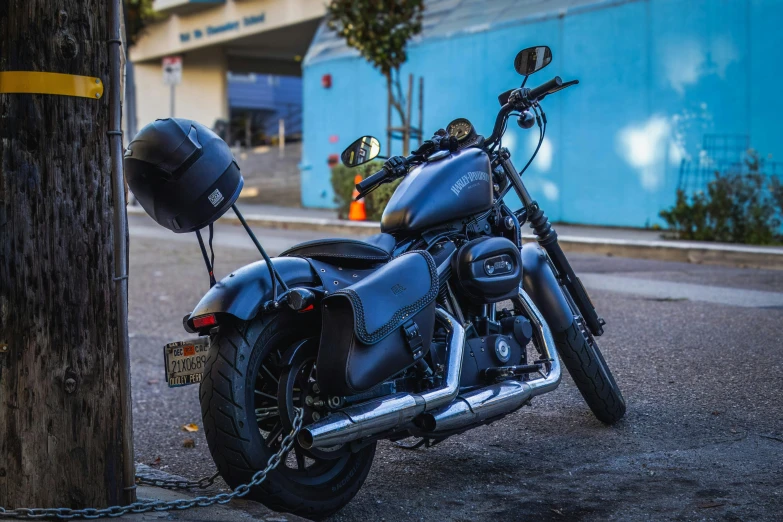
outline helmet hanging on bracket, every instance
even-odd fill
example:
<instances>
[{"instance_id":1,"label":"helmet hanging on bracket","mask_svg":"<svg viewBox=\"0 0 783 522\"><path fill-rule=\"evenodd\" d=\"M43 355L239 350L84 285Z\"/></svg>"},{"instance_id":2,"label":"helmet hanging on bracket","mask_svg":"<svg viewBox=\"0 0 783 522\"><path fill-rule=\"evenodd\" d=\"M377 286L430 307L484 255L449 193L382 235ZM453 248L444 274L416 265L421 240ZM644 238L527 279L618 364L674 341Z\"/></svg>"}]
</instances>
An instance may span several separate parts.
<instances>
[{"instance_id":1,"label":"helmet hanging on bracket","mask_svg":"<svg viewBox=\"0 0 783 522\"><path fill-rule=\"evenodd\" d=\"M124 159L126 176L130 189L146 212L160 225L176 233L184 233L197 231L213 223L235 203L243 187L243 178L228 145L209 128L192 120L178 118L158 119L141 129L128 146Z\"/></svg>"}]
</instances>

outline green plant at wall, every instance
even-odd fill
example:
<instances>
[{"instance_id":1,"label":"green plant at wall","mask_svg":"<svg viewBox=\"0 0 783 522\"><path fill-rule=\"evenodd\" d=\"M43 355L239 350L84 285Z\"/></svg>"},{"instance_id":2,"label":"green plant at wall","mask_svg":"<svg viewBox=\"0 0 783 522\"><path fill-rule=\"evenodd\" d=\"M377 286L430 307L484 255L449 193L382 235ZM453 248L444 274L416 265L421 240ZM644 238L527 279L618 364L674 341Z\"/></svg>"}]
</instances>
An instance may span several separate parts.
<instances>
[{"instance_id":1,"label":"green plant at wall","mask_svg":"<svg viewBox=\"0 0 783 522\"><path fill-rule=\"evenodd\" d=\"M423 0L332 0L327 7L327 25L346 41L347 45L358 50L363 58L380 70L386 79L389 101L399 116L403 128L409 124L404 108L405 102L399 76L399 68L407 59L406 47L409 39L421 32L424 6ZM403 141L403 155L409 154L407 139Z\"/></svg>"},{"instance_id":2,"label":"green plant at wall","mask_svg":"<svg viewBox=\"0 0 783 522\"><path fill-rule=\"evenodd\" d=\"M747 171L742 173L715 173L715 179L709 183L705 192L698 192L689 198L683 190L678 190L674 206L659 213L679 239L756 244L771 244L783 241L780 230L783 213L783 187L777 176L769 176L763 172L763 163L755 151L749 151L745 164Z\"/></svg>"},{"instance_id":3,"label":"green plant at wall","mask_svg":"<svg viewBox=\"0 0 783 522\"><path fill-rule=\"evenodd\" d=\"M358 174L365 178L381 169L383 162L375 161L353 168L349 168L343 165L337 165L332 169L331 180L336 202L338 206L338 217L345 219L348 214L354 188L354 178ZM371 221L380 221L381 216L388 202L401 180L397 180L393 183L383 184L364 198L367 219Z\"/></svg>"}]
</instances>

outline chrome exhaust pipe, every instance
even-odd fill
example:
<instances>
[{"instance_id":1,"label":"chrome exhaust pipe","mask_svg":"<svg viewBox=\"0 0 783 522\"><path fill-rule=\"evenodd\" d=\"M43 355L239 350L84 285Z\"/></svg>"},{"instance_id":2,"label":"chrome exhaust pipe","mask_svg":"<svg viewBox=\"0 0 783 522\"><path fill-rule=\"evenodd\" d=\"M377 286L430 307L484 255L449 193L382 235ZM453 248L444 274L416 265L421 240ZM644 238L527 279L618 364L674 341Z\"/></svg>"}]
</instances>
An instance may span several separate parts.
<instances>
[{"instance_id":1,"label":"chrome exhaust pipe","mask_svg":"<svg viewBox=\"0 0 783 522\"><path fill-rule=\"evenodd\" d=\"M446 372L443 386L419 394L401 393L348 407L332 414L317 422L302 428L298 436L298 441L303 448L326 448L340 445L377 434L398 427L406 426L418 415L450 403L455 399L459 390L465 341L465 330L450 314L437 307L436 314L451 329L447 346L447 359Z\"/></svg>"},{"instance_id":2,"label":"chrome exhaust pipe","mask_svg":"<svg viewBox=\"0 0 783 522\"><path fill-rule=\"evenodd\" d=\"M521 290L516 300L527 313L535 329L537 339L540 343L544 357L549 360L549 370L545 377L529 381L504 381L460 396L454 402L434 411L426 413L422 416L420 424L425 435L463 428L512 411L520 407L533 397L552 391L559 385L561 378L561 367L551 332L543 317L530 298L524 291Z\"/></svg>"}]
</instances>

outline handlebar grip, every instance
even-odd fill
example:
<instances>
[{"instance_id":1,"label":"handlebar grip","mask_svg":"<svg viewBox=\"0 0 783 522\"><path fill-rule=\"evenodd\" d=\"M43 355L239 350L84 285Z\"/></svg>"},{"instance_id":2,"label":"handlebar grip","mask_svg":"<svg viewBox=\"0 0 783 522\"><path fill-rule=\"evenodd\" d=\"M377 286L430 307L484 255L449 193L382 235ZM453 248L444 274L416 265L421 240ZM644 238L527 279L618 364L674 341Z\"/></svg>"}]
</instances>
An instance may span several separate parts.
<instances>
[{"instance_id":1,"label":"handlebar grip","mask_svg":"<svg viewBox=\"0 0 783 522\"><path fill-rule=\"evenodd\" d=\"M356 185L356 189L358 190L360 194L364 192L381 181L388 175L386 169L381 169L381 170L370 176L366 178Z\"/></svg>"},{"instance_id":2,"label":"handlebar grip","mask_svg":"<svg viewBox=\"0 0 783 522\"><path fill-rule=\"evenodd\" d=\"M543 84L530 90L528 93L528 98L531 102L538 99L554 90L559 89L563 84L562 80L559 76L555 76L554 78Z\"/></svg>"}]
</instances>

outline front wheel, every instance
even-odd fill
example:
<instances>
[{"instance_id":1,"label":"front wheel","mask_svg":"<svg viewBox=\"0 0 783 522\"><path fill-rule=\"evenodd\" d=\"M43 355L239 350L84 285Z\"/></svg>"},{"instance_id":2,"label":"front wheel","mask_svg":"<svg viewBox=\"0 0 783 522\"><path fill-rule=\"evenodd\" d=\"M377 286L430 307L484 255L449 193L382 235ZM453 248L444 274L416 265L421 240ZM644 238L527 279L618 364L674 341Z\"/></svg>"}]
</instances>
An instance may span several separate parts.
<instances>
[{"instance_id":1,"label":"front wheel","mask_svg":"<svg viewBox=\"0 0 783 522\"><path fill-rule=\"evenodd\" d=\"M257 470L265 468L268 460L280 447L283 438L291 429L295 408L305 409L304 426L311 423L321 415L309 407L315 384L315 358L320 326L307 314L279 313L245 322L225 320L213 337L200 389L200 397L204 426L209 449L221 475L231 488L248 483ZM368 474L375 454L375 443L354 451L343 448L332 452L304 450L296 441L293 449L277 468L269 473L265 482L251 490L246 497L260 502L274 510L288 512L317 520L332 514L349 502L358 491ZM288 350L309 343L313 351L299 353L287 363L283 363Z\"/></svg>"},{"instance_id":2,"label":"front wheel","mask_svg":"<svg viewBox=\"0 0 783 522\"><path fill-rule=\"evenodd\" d=\"M613 424L622 418L626 411L626 404L621 392L593 337L582 325L582 321L579 317L568 329L553 336L561 358L580 392L595 416L602 422L608 424Z\"/></svg>"}]
</instances>

